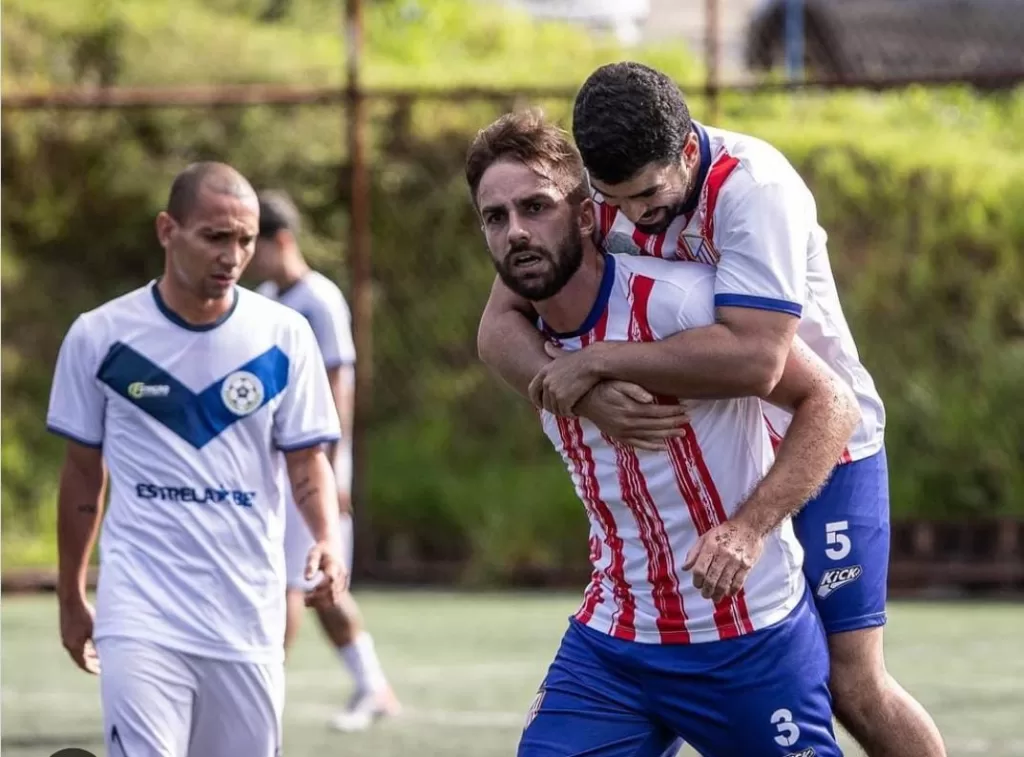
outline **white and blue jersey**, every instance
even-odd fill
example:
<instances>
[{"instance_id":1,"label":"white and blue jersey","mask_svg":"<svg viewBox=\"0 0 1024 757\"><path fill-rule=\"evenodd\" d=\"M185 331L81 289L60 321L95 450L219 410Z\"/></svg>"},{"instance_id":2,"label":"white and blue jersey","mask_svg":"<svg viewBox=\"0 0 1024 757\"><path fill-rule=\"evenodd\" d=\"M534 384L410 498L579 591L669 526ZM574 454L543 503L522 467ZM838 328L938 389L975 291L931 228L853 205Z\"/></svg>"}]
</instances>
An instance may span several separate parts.
<instances>
[{"instance_id":1,"label":"white and blue jersey","mask_svg":"<svg viewBox=\"0 0 1024 757\"><path fill-rule=\"evenodd\" d=\"M342 292L330 279L318 272L310 270L287 288L282 289L273 281L263 282L256 291L300 313L309 322L320 348L327 371L353 365L356 357L351 325L350 310ZM306 556L315 541L290 496L288 496L285 542L287 577L289 589L306 590L313 584L305 576ZM350 490L352 477L352 441L344 438L332 461L339 490ZM338 546L347 570L351 572L352 548L352 523L350 518L339 518Z\"/></svg>"},{"instance_id":2,"label":"white and blue jersey","mask_svg":"<svg viewBox=\"0 0 1024 757\"><path fill-rule=\"evenodd\" d=\"M214 324L193 327L165 306L154 282L80 316L70 328L59 353L47 421L50 430L83 444L101 448L110 474L110 499L101 537L95 637L132 637L198 656L266 664L282 660L285 586L283 543L285 493L289 485L283 452L338 440L338 421L317 343L308 322L294 311L238 287L232 309Z\"/></svg>"},{"instance_id":3,"label":"white and blue jersey","mask_svg":"<svg viewBox=\"0 0 1024 757\"><path fill-rule=\"evenodd\" d=\"M256 291L299 312L306 318L313 330L322 354L326 368L330 370L342 366L354 364L356 357L351 327L351 316L349 307L340 289L326 276L311 270L290 286L282 291L274 281L268 281L261 284Z\"/></svg>"}]
</instances>

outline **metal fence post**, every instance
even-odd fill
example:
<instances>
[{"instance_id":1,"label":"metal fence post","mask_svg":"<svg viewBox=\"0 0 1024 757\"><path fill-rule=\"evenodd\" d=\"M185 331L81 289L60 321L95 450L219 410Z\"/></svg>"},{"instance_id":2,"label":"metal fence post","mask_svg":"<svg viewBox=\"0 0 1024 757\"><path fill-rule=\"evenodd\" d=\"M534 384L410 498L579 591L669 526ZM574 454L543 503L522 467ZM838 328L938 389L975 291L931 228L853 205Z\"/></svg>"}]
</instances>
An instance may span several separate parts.
<instances>
[{"instance_id":1,"label":"metal fence post","mask_svg":"<svg viewBox=\"0 0 1024 757\"><path fill-rule=\"evenodd\" d=\"M353 335L357 357L355 369L355 408L352 445L353 453L353 483L352 496L355 512L356 545L370 545L370 551L360 550L355 553L361 559L355 565L358 570L373 562L369 507L366 494L366 478L368 463L366 425L370 410L373 375L373 342L372 327L373 305L370 226L370 185L367 166L366 145L366 101L361 89L360 70L362 39L362 0L346 0L345 34L347 87L346 94L346 129L348 141L348 178L351 196L350 205L348 252L352 290Z\"/></svg>"},{"instance_id":2,"label":"metal fence post","mask_svg":"<svg viewBox=\"0 0 1024 757\"><path fill-rule=\"evenodd\" d=\"M720 116L720 102L719 97L720 75L720 65L719 0L705 0L705 55L707 106L707 122L718 123Z\"/></svg>"}]
</instances>

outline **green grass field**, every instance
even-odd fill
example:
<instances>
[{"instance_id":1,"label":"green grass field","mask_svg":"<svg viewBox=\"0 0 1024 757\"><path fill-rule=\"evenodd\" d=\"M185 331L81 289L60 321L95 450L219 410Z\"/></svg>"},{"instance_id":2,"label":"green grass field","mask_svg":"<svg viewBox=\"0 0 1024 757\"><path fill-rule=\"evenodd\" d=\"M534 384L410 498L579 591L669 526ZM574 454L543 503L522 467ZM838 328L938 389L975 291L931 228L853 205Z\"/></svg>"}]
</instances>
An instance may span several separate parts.
<instances>
[{"instance_id":1,"label":"green grass field","mask_svg":"<svg viewBox=\"0 0 1024 757\"><path fill-rule=\"evenodd\" d=\"M388 673L406 708L406 714L366 734L346 735L329 732L324 723L348 692L347 674L321 639L311 615L288 667L285 750L288 757L319 757L326 754L371 755L375 757L504 756L513 754L525 712L565 627L566 615L576 607L575 594L454 594L427 592L365 592L358 594ZM890 669L932 712L946 737L952 757L1024 755L1024 606L957 603L893 604L886 642ZM102 755L97 680L77 671L60 647L53 596L3 598L2 609L2 754L11 757L48 757L60 747L78 746ZM860 754L846 740L847 755Z\"/></svg>"}]
</instances>

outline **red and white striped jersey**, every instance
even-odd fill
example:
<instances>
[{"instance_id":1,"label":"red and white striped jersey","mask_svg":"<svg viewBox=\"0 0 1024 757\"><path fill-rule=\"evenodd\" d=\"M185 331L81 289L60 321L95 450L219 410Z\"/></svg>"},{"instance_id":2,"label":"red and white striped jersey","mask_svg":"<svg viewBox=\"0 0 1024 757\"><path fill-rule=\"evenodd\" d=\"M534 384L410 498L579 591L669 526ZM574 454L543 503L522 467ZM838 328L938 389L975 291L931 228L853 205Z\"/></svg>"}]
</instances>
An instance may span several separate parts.
<instances>
[{"instance_id":1,"label":"red and white striped jersey","mask_svg":"<svg viewBox=\"0 0 1024 757\"><path fill-rule=\"evenodd\" d=\"M805 586L801 568L804 554L788 521L768 537L764 552L739 595L714 605L693 587L691 575L680 569L700 534L727 520L772 465L773 449L762 415L762 404L758 398L694 401L685 435L669 444L666 451L641 451L605 436L589 420L541 414L544 430L564 459L590 520L590 556L594 573L576 617L593 628L622 639L648 643L698 643L740 636L781 620L798 604ZM713 324L714 269L705 265L607 254L599 297L581 330L571 334L545 333L570 352L597 341L655 341L683 330Z\"/></svg>"},{"instance_id":2,"label":"red and white striped jersey","mask_svg":"<svg viewBox=\"0 0 1024 757\"><path fill-rule=\"evenodd\" d=\"M857 393L862 417L843 456L843 462L865 458L879 451L884 441L885 411L870 374L862 364L839 299L828 256L825 231L819 226L813 196L795 169L779 151L757 138L694 124L701 146L702 170L697 182L700 189L690 205L662 234L650 235L639 231L623 214L596 194L601 240L606 251L706 263L716 268L715 307L747 307L791 313L801 318L798 334ZM777 440L787 429L792 416L786 411L766 404L766 419Z\"/></svg>"}]
</instances>

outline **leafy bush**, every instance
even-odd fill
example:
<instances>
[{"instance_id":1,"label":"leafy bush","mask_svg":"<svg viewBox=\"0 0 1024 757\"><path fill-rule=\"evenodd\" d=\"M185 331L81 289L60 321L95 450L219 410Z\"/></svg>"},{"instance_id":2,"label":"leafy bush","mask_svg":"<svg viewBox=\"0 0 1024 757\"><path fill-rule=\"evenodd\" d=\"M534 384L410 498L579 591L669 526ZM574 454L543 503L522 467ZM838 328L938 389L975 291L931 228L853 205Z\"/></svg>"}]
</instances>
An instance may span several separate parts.
<instances>
[{"instance_id":1,"label":"leafy bush","mask_svg":"<svg viewBox=\"0 0 1024 757\"><path fill-rule=\"evenodd\" d=\"M894 511L901 516L1021 512L1024 501L1024 411L1015 400L1024 381L1021 249L1024 245L1024 96L981 99L966 91L908 91L898 95L748 96L724 99L724 125L766 137L787 153L815 191L848 318L886 402ZM422 559L459 560L468 579L483 581L582 563L586 523L563 470L525 403L498 385L475 357L475 330L493 273L462 183L461 162L471 134L501 111L496 105L401 101L374 103L372 217L375 292L374 367L368 502L360 503L373 525L373 550L383 559L406 548ZM50 378L59 341L74 315L157 275L163 262L151 228L171 177L189 160L215 157L236 164L259 186L279 186L293 192L308 217L303 247L313 262L345 285L346 177L341 111L332 107L69 114L4 112L2 125L3 227L3 471L4 565L52 560L53 501L61 444L42 429ZM182 1L175 13L151 0L96 3L10 0L5 7L4 85L234 81L338 82L337 4L323 0L293 0L273 22L257 20L271 4L249 0ZM382 84L444 83L577 84L591 68L621 52L568 29L524 33L524 20L449 0L426 4L393 1L368 6L368 77ZM645 58L684 80L698 71L688 58L653 50ZM551 116L567 119L569 102L544 102Z\"/></svg>"}]
</instances>

